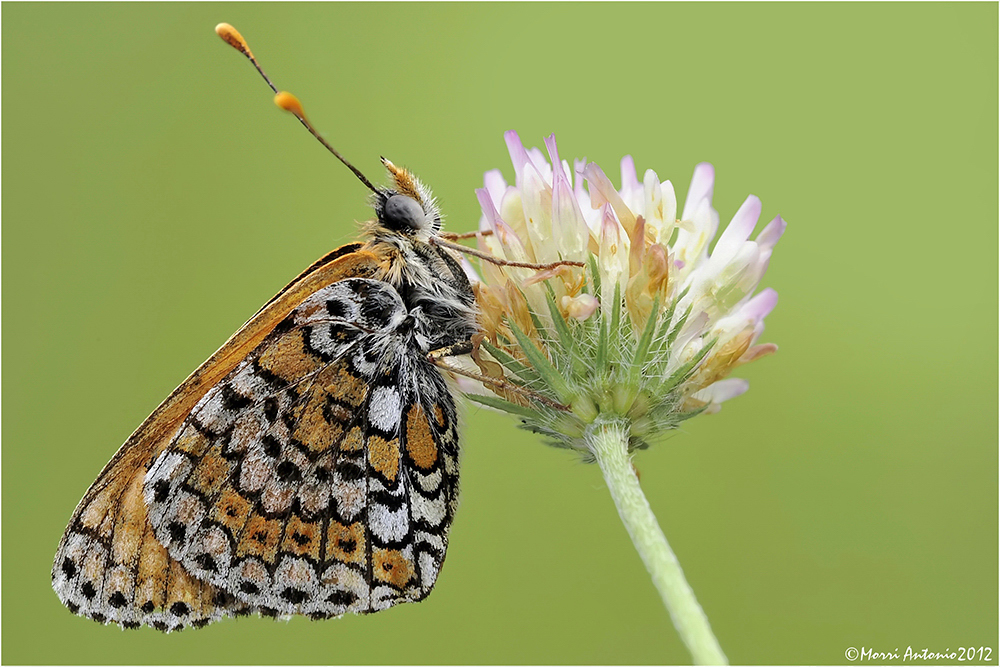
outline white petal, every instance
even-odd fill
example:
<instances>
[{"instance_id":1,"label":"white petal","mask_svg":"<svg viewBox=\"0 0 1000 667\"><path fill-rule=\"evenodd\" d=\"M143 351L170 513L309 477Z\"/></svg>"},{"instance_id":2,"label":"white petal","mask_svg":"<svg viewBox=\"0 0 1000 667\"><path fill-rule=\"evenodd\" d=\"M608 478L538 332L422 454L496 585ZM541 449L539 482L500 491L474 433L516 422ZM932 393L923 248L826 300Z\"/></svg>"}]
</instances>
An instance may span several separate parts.
<instances>
[{"instance_id":1,"label":"white petal","mask_svg":"<svg viewBox=\"0 0 1000 667\"><path fill-rule=\"evenodd\" d=\"M743 394L749 389L749 382L741 378L727 378L716 382L709 386L698 391L693 394L694 398L712 403L720 403Z\"/></svg>"},{"instance_id":2,"label":"white petal","mask_svg":"<svg viewBox=\"0 0 1000 667\"><path fill-rule=\"evenodd\" d=\"M635 217L632 211L628 208L618 192L614 188L611 182L600 167L594 163L589 163L584 170L584 174L588 181L591 198L591 206L597 208L607 202L611 205L624 230L629 234L635 227Z\"/></svg>"},{"instance_id":3,"label":"white petal","mask_svg":"<svg viewBox=\"0 0 1000 667\"><path fill-rule=\"evenodd\" d=\"M701 163L696 166L690 185L682 215L682 219L691 219L703 199L707 199L711 203L714 186L714 167L709 163Z\"/></svg>"},{"instance_id":4,"label":"white petal","mask_svg":"<svg viewBox=\"0 0 1000 667\"><path fill-rule=\"evenodd\" d=\"M528 245L528 238L523 206L521 201L522 197L521 191L516 187L509 187L505 193L500 205L499 212L501 218L518 237L522 241L524 245Z\"/></svg>"},{"instance_id":5,"label":"white petal","mask_svg":"<svg viewBox=\"0 0 1000 667\"><path fill-rule=\"evenodd\" d=\"M584 205L588 203L590 198L584 186L585 179L583 173L586 167L587 163L586 159L574 160L573 172L574 174L574 192L584 211L592 207Z\"/></svg>"},{"instance_id":6,"label":"white petal","mask_svg":"<svg viewBox=\"0 0 1000 667\"><path fill-rule=\"evenodd\" d=\"M671 181L667 180L661 183L661 191L663 199L663 215L665 222L663 232L658 240L661 245L667 248L677 221L677 203L675 191Z\"/></svg>"},{"instance_id":7,"label":"white petal","mask_svg":"<svg viewBox=\"0 0 1000 667\"><path fill-rule=\"evenodd\" d=\"M584 261L589 239L590 231L578 202L564 174L554 176L554 183L552 195L551 214L553 233L553 237L559 241L562 258L580 261ZM557 254L548 259L554 260L559 259Z\"/></svg>"},{"instance_id":8,"label":"white petal","mask_svg":"<svg viewBox=\"0 0 1000 667\"><path fill-rule=\"evenodd\" d=\"M532 147L526 151L531 165L542 178L546 184L551 184L552 178L552 169L541 150L536 147Z\"/></svg>"},{"instance_id":9,"label":"white petal","mask_svg":"<svg viewBox=\"0 0 1000 667\"><path fill-rule=\"evenodd\" d=\"M754 241L746 241L741 246L729 263L725 265L715 278L716 284L723 290L730 288L742 292L738 299L729 294L720 295L723 301L722 307L727 310L732 308L748 294L753 292L761 277L757 271L760 249Z\"/></svg>"},{"instance_id":10,"label":"white petal","mask_svg":"<svg viewBox=\"0 0 1000 667\"><path fill-rule=\"evenodd\" d=\"M599 301L594 296L587 294L580 294L575 297L563 296L561 300L561 305L567 312L570 317L582 321L590 317L596 310L599 305Z\"/></svg>"},{"instance_id":11,"label":"white petal","mask_svg":"<svg viewBox=\"0 0 1000 667\"><path fill-rule=\"evenodd\" d=\"M718 213L712 208L709 199L703 199L690 219L693 223L692 229L688 230L683 227L679 229L676 241L673 246L675 253L675 259L684 262L684 268L678 273L681 280L690 275L707 257L707 249L718 227Z\"/></svg>"},{"instance_id":12,"label":"white petal","mask_svg":"<svg viewBox=\"0 0 1000 667\"><path fill-rule=\"evenodd\" d=\"M712 261L727 262L738 252L741 247L749 238L759 218L762 206L760 199L753 195L749 195L720 237L713 251Z\"/></svg>"},{"instance_id":13,"label":"white petal","mask_svg":"<svg viewBox=\"0 0 1000 667\"><path fill-rule=\"evenodd\" d=\"M499 204L507 187L507 184L500 170L492 170L484 173L484 186L495 204Z\"/></svg>"},{"instance_id":14,"label":"white petal","mask_svg":"<svg viewBox=\"0 0 1000 667\"><path fill-rule=\"evenodd\" d=\"M620 295L624 294L625 280L628 276L629 246L628 237L614 216L610 203L602 206L602 221L600 243L598 258L598 264L601 275L601 303L606 316L610 316L612 307L618 307L614 299L616 285L620 286Z\"/></svg>"},{"instance_id":15,"label":"white petal","mask_svg":"<svg viewBox=\"0 0 1000 667\"><path fill-rule=\"evenodd\" d=\"M552 195L550 186L534 168L530 167L525 169L521 183L519 187L524 218L525 228L527 234L526 245L530 244L531 249L530 253L534 260L540 262L558 259L558 248L551 248L553 236L552 222L550 217L552 205L551 201Z\"/></svg>"},{"instance_id":16,"label":"white petal","mask_svg":"<svg viewBox=\"0 0 1000 667\"><path fill-rule=\"evenodd\" d=\"M635 211L642 211L647 227L647 234L658 241L664 236L666 226L672 227L673 221L668 219L665 215L662 189L657 175L651 170L647 170L644 175L642 198L642 203L635 207Z\"/></svg>"},{"instance_id":17,"label":"white petal","mask_svg":"<svg viewBox=\"0 0 1000 667\"><path fill-rule=\"evenodd\" d=\"M554 261L559 259L584 260L588 244L590 231L578 201L572 189L570 176L566 172L568 164L559 160L559 155L554 134L544 140L553 164L560 164L563 168L553 172L551 200L551 213L552 235L558 246L553 254L545 259Z\"/></svg>"}]
</instances>

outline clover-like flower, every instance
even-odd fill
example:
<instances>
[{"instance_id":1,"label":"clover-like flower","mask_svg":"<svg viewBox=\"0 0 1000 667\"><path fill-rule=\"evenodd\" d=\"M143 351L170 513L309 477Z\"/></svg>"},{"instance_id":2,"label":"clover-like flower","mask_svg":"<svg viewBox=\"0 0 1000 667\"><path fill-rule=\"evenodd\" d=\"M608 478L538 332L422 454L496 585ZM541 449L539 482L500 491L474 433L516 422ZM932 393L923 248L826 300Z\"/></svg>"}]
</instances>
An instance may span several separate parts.
<instances>
[{"instance_id":1,"label":"clover-like flower","mask_svg":"<svg viewBox=\"0 0 1000 667\"><path fill-rule=\"evenodd\" d=\"M727 378L736 367L777 351L773 343L758 344L766 316L775 306L778 294L769 288L754 295L786 223L777 216L749 241L761 211L760 199L749 196L709 252L720 219L712 204L715 171L709 163L697 166L680 216L673 185L648 169L639 182L631 156L621 160L621 186L617 189L596 163L560 160L554 136L544 140L549 159L537 148L526 150L513 130L505 135L515 172L515 185L508 185L499 171L488 172L478 195L482 210L480 249L508 261L537 266L519 267L483 263L477 294L485 337L473 357L483 374L497 381L489 386L496 395L472 396L477 402L515 414L523 427L542 434L550 444L575 450L601 466L620 513L689 648L699 662L719 662L725 659L639 488L628 454L646 447L695 414L717 411L721 403L746 391L746 380Z\"/></svg>"}]
</instances>

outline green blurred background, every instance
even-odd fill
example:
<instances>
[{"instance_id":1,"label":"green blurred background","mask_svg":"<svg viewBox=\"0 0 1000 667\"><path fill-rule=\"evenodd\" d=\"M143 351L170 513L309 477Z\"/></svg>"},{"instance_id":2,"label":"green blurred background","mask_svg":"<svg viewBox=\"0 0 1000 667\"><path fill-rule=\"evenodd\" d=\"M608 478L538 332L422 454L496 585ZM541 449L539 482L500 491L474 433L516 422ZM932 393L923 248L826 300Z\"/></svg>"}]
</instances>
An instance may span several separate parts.
<instances>
[{"instance_id":1,"label":"green blurred background","mask_svg":"<svg viewBox=\"0 0 1000 667\"><path fill-rule=\"evenodd\" d=\"M125 632L70 615L49 588L50 559L74 505L117 447L156 405L288 279L322 253L355 237L355 221L367 218L366 189L270 101L270 93L245 61L211 32L220 20L240 29L278 86L296 93L319 128L361 169L380 182L379 155L411 167L436 190L452 231L476 226L482 173L497 166L513 177L501 133L514 127L530 147L555 131L563 155L598 161L616 182L622 154L672 180L683 198L695 163L708 160L717 168L715 205L726 223L749 192L762 197L765 221L779 213L790 223L764 282L782 295L764 338L782 351L743 370L752 390L636 459L645 490L727 654L736 663L844 663L848 646L886 651L990 646L998 650L997 381L997 4L974 4L104 4L4 4L2 10L3 136L3 663L683 663L689 660L617 517L598 471L516 429L506 417L469 408L464 432L463 501L454 525L447 566L429 600L370 616L318 623L247 618L168 636L149 629Z\"/></svg>"}]
</instances>

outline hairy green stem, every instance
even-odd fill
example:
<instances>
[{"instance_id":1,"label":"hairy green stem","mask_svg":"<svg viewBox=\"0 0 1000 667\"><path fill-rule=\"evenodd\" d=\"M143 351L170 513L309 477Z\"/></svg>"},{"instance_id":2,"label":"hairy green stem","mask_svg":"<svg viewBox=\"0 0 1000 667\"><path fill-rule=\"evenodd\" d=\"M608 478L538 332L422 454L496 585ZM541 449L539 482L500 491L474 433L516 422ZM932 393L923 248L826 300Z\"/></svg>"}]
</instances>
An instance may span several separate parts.
<instances>
[{"instance_id":1,"label":"hairy green stem","mask_svg":"<svg viewBox=\"0 0 1000 667\"><path fill-rule=\"evenodd\" d=\"M604 421L600 418L588 428L585 438L590 451L595 455L620 516L659 592L679 634L691 653L695 664L704 665L724 665L729 663L711 629L709 622L684 576L683 572L642 491L627 451L628 431L625 424L612 421Z\"/></svg>"}]
</instances>

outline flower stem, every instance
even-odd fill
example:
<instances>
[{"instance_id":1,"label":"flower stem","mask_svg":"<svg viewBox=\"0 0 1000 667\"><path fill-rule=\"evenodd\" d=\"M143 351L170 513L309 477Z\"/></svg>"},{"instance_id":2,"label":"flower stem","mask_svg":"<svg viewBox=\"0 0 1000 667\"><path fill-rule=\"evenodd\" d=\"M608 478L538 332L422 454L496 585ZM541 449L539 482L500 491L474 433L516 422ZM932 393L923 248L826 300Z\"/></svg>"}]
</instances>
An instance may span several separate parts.
<instances>
[{"instance_id":1,"label":"flower stem","mask_svg":"<svg viewBox=\"0 0 1000 667\"><path fill-rule=\"evenodd\" d=\"M628 432L625 424L598 418L588 429L585 437L589 448L596 457L621 518L658 590L677 630L692 655L695 665L727 665L728 661L712 631L709 622L685 578L678 560L672 551L643 493L627 452Z\"/></svg>"}]
</instances>

